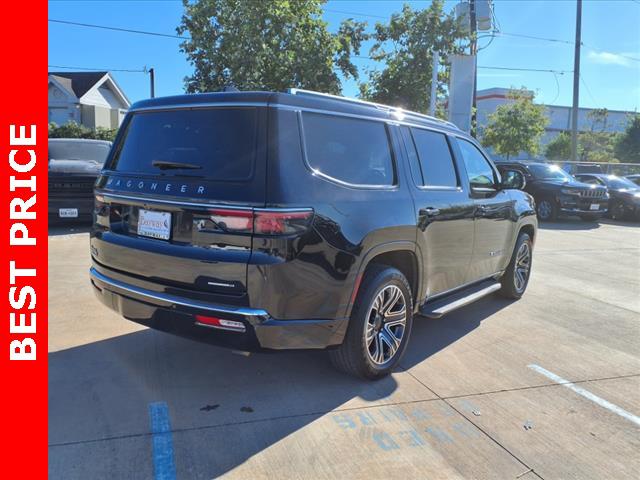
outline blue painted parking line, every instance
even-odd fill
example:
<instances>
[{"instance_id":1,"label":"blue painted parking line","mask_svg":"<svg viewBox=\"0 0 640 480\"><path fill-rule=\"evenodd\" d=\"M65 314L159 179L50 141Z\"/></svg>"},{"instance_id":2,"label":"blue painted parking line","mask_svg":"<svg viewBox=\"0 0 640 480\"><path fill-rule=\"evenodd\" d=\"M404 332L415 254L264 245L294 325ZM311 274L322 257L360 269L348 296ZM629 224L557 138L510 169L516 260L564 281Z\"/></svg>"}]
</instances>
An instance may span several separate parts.
<instances>
[{"instance_id":1,"label":"blue painted parking line","mask_svg":"<svg viewBox=\"0 0 640 480\"><path fill-rule=\"evenodd\" d=\"M165 402L155 402L149 404L149 414L151 426L152 440L152 451L154 474L155 480L176 480L176 474L172 438L168 407Z\"/></svg>"}]
</instances>

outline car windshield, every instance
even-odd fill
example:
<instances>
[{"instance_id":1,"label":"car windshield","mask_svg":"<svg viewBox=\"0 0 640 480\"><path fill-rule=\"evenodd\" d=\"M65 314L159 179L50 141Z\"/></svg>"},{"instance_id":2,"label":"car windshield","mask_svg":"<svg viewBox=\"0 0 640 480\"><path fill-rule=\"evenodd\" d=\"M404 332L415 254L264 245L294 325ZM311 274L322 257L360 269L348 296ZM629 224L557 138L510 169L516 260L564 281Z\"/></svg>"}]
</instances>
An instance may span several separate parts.
<instances>
[{"instance_id":1,"label":"car windshield","mask_svg":"<svg viewBox=\"0 0 640 480\"><path fill-rule=\"evenodd\" d=\"M110 145L106 143L80 142L65 142L51 141L48 146L48 154L49 160L71 160L92 161L100 163L104 163L110 149Z\"/></svg>"},{"instance_id":2,"label":"car windshield","mask_svg":"<svg viewBox=\"0 0 640 480\"><path fill-rule=\"evenodd\" d=\"M533 176L534 178L544 180L551 180L570 181L572 177L568 174L558 166L554 165L528 165L527 167Z\"/></svg>"},{"instance_id":3,"label":"car windshield","mask_svg":"<svg viewBox=\"0 0 640 480\"><path fill-rule=\"evenodd\" d=\"M617 190L626 189L637 189L639 186L632 182L631 180L613 175L608 175L605 177L601 177L607 186L609 188Z\"/></svg>"}]
</instances>

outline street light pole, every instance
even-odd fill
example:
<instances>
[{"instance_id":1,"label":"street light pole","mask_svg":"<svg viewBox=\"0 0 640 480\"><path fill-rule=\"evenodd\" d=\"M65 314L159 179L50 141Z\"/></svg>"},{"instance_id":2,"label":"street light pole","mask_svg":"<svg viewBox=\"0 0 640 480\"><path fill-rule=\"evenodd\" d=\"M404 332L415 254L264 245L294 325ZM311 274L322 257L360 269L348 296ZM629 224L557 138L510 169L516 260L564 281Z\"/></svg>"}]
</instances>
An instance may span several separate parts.
<instances>
[{"instance_id":1,"label":"street light pole","mask_svg":"<svg viewBox=\"0 0 640 480\"><path fill-rule=\"evenodd\" d=\"M435 116L436 107L437 87L438 78L439 58L439 51L433 51L432 76L431 85L430 102L429 113L431 116Z\"/></svg>"},{"instance_id":2,"label":"street light pole","mask_svg":"<svg viewBox=\"0 0 640 480\"><path fill-rule=\"evenodd\" d=\"M150 98L154 98L155 96L155 81L154 68L150 68L148 72L149 72L150 78Z\"/></svg>"},{"instance_id":3,"label":"street light pole","mask_svg":"<svg viewBox=\"0 0 640 480\"><path fill-rule=\"evenodd\" d=\"M577 0L576 21L574 56L573 89L572 116L571 121L571 161L577 161L578 127L579 91L580 67L581 39L581 27L582 5L582 0Z\"/></svg>"},{"instance_id":4,"label":"street light pole","mask_svg":"<svg viewBox=\"0 0 640 480\"><path fill-rule=\"evenodd\" d=\"M476 0L469 0L469 6L470 30L471 34L470 49L470 53L473 57L477 55L477 27L476 4ZM476 136L476 120L477 100L476 96L477 88L477 59L474 63L474 70L472 106L470 131L472 136Z\"/></svg>"}]
</instances>

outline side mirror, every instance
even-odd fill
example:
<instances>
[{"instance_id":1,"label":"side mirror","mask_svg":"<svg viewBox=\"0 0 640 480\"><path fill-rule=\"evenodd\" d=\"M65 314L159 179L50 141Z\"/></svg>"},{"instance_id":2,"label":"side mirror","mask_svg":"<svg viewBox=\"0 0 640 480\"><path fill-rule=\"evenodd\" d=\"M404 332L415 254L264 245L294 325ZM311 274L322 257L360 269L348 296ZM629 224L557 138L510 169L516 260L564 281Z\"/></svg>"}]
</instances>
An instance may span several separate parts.
<instances>
[{"instance_id":1,"label":"side mirror","mask_svg":"<svg viewBox=\"0 0 640 480\"><path fill-rule=\"evenodd\" d=\"M502 173L502 180L500 185L502 189L517 189L521 190L525 188L526 182L524 175L520 171L514 170L504 170Z\"/></svg>"}]
</instances>

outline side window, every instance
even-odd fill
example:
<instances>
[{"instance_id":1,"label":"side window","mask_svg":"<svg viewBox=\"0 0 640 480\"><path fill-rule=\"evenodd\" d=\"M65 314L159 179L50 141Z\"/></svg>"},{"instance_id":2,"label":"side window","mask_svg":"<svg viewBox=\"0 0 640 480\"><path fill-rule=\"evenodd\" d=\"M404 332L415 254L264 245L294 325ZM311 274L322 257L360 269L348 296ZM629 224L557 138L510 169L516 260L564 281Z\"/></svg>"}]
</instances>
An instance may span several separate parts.
<instances>
[{"instance_id":1,"label":"side window","mask_svg":"<svg viewBox=\"0 0 640 480\"><path fill-rule=\"evenodd\" d=\"M411 128L411 131L417 155L422 177L422 184L426 186L449 187L458 187L458 180L452 156L446 136L444 134L432 131L415 128ZM414 149L409 148L410 154L410 161L416 161L411 157L415 156L415 152L410 151Z\"/></svg>"},{"instance_id":2,"label":"side window","mask_svg":"<svg viewBox=\"0 0 640 480\"><path fill-rule=\"evenodd\" d=\"M387 131L385 123L344 117L305 112L302 114L307 158L311 168L328 177L351 184L370 186L390 186L395 184L395 175Z\"/></svg>"},{"instance_id":3,"label":"side window","mask_svg":"<svg viewBox=\"0 0 640 480\"><path fill-rule=\"evenodd\" d=\"M474 187L493 187L497 184L494 171L487 160L477 147L470 142L464 139L458 138L458 144L462 153L463 159L471 186Z\"/></svg>"}]
</instances>

